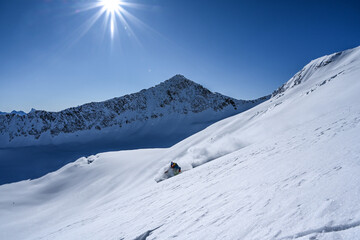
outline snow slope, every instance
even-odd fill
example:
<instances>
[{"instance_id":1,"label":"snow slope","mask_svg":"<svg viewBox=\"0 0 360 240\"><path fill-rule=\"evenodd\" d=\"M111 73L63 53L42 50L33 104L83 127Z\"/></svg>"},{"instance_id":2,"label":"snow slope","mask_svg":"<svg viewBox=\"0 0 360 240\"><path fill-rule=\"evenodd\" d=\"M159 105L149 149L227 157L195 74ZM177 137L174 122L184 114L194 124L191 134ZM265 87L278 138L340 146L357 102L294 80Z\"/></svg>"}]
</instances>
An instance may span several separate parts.
<instances>
[{"instance_id":1,"label":"snow slope","mask_svg":"<svg viewBox=\"0 0 360 240\"><path fill-rule=\"evenodd\" d=\"M360 108L359 104L360 84L360 47L314 60L275 93L271 99L245 112L216 123L170 148L127 151L102 153L88 158L83 158L39 179L0 186L0 239L186 239L297 239L302 240L359 239L360 233L360 133ZM182 174L158 183L154 180L161 177L162 171L172 159L185 170Z\"/></svg>"}]
</instances>

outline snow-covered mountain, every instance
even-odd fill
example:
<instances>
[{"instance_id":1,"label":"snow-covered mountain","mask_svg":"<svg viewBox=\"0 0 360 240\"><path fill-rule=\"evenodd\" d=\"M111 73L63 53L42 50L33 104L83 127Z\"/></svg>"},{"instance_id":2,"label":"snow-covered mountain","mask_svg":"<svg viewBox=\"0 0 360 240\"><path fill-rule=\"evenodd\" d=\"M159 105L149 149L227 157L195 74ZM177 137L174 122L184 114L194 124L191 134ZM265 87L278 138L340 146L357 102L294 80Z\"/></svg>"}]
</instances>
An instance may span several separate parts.
<instances>
[{"instance_id":1,"label":"snow-covered mountain","mask_svg":"<svg viewBox=\"0 0 360 240\"><path fill-rule=\"evenodd\" d=\"M219 122L169 148L126 151L103 153L83 158L39 179L0 186L0 239L131 239L189 239L300 240L360 239L360 179L359 175L360 169L360 47L353 49L314 60L272 95L271 99L247 111ZM159 183L155 181L160 178L171 160L182 166L183 173Z\"/></svg>"},{"instance_id":2,"label":"snow-covered mountain","mask_svg":"<svg viewBox=\"0 0 360 240\"><path fill-rule=\"evenodd\" d=\"M26 113L22 111L17 111L13 110L11 113L3 112L0 111L0 115L17 115L22 116L26 115Z\"/></svg>"},{"instance_id":3,"label":"snow-covered mountain","mask_svg":"<svg viewBox=\"0 0 360 240\"><path fill-rule=\"evenodd\" d=\"M27 114L21 114L13 113L0 116L0 147L13 147L54 144L88 142L93 140L128 141L137 133L141 133L142 137L148 137L152 143L155 139L147 136L158 135L171 136L178 141L200 130L214 122L248 109L270 98L266 97L251 101L237 100L211 91L181 75L177 75L154 87L132 94L102 102L86 104L58 112L32 111ZM158 131L166 126L166 132ZM139 140L140 136L136 136L135 141ZM183 127L179 128L179 121Z\"/></svg>"}]
</instances>

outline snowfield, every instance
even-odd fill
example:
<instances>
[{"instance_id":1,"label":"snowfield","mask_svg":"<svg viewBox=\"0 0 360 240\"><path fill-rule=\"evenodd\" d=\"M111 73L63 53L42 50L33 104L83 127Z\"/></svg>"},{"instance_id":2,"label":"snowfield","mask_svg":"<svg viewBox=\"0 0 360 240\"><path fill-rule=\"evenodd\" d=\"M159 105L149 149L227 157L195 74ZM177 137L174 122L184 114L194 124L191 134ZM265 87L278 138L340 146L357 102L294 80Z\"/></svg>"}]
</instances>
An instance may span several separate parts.
<instances>
[{"instance_id":1,"label":"snowfield","mask_svg":"<svg viewBox=\"0 0 360 240\"><path fill-rule=\"evenodd\" d=\"M271 99L247 111L216 123L170 148L126 151L102 153L88 158L81 158L57 171L35 180L8 184L0 186L0 239L80 239L138 239L240 239L253 240L292 239L307 240L360 239L360 51L360 47L314 60L274 93ZM157 183L170 161L176 161L182 168L184 173Z\"/></svg>"}]
</instances>

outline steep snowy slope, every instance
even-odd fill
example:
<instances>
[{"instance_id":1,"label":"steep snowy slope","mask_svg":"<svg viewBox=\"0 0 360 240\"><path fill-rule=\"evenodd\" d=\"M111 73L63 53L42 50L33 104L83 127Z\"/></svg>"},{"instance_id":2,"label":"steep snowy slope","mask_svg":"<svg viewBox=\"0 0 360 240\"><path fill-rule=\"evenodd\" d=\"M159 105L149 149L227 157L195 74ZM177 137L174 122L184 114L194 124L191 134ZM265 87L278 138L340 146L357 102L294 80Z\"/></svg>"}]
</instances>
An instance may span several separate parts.
<instances>
[{"instance_id":1,"label":"steep snowy slope","mask_svg":"<svg viewBox=\"0 0 360 240\"><path fill-rule=\"evenodd\" d=\"M0 186L0 239L213 239L298 239L302 240L359 239L360 233L360 133L360 108L359 104L360 84L360 47L346 51L314 60L286 84L273 94L273 98L245 112L218 122L168 149L139 150L104 153L81 159L39 179ZM172 159L186 170L182 174L158 183L154 180L161 177L163 169Z\"/></svg>"}]
</instances>

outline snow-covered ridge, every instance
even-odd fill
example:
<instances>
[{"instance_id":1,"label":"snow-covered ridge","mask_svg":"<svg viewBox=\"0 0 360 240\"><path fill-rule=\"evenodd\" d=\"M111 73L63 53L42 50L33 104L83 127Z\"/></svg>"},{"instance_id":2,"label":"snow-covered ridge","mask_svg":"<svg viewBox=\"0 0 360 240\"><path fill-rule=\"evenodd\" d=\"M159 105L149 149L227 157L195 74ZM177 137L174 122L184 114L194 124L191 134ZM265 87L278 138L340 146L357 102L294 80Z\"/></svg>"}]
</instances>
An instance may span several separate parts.
<instances>
[{"instance_id":1,"label":"snow-covered ridge","mask_svg":"<svg viewBox=\"0 0 360 240\"><path fill-rule=\"evenodd\" d=\"M22 116L28 114L22 111L19 111L13 110L11 113L3 112L0 111L0 115L13 115L11 114Z\"/></svg>"},{"instance_id":2,"label":"snow-covered ridge","mask_svg":"<svg viewBox=\"0 0 360 240\"><path fill-rule=\"evenodd\" d=\"M136 128L142 127L145 123L158 124L160 119L175 118L182 116L191 115L194 121L202 121L211 122L246 110L268 99L268 97L264 97L259 99L250 101L238 100L217 93L213 93L202 86L188 79L181 75L176 75L170 79L154 87L132 94L127 95L102 102L94 102L71 108L59 112L33 111L25 115L12 114L0 115L0 146L17 146L39 144L59 143L71 141L77 142L83 139L94 138L102 136L107 132L112 134L116 133L121 134L129 129L134 132Z\"/></svg>"},{"instance_id":3,"label":"snow-covered ridge","mask_svg":"<svg viewBox=\"0 0 360 240\"><path fill-rule=\"evenodd\" d=\"M23 116L29 113L31 113L37 110L33 108L27 113L26 112L19 110L21 111L12 110L14 111L8 112L1 112L0 110L0 115L10 115L14 114L16 115Z\"/></svg>"},{"instance_id":4,"label":"snow-covered ridge","mask_svg":"<svg viewBox=\"0 0 360 240\"><path fill-rule=\"evenodd\" d=\"M278 97L288 90L297 86L305 83L310 79L316 79L316 76L320 76L325 73L329 71L335 72L330 78L332 79L324 79L324 81L318 84L325 84L328 80L330 81L335 78L339 75L344 73L346 66L357 59L360 47L355 48L335 53L318 58L313 60L309 63L302 69L294 75L291 79L276 90L272 93L272 97Z\"/></svg>"}]
</instances>

